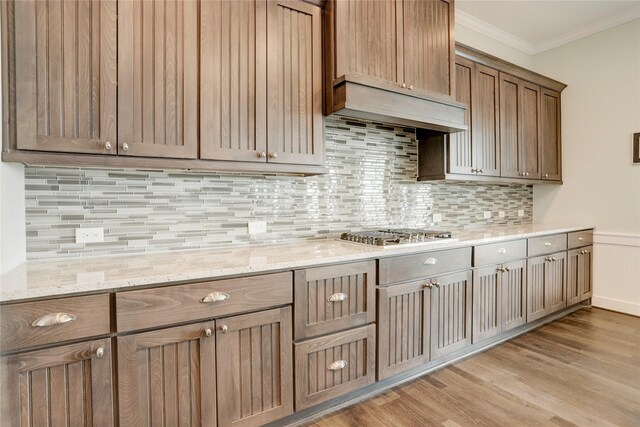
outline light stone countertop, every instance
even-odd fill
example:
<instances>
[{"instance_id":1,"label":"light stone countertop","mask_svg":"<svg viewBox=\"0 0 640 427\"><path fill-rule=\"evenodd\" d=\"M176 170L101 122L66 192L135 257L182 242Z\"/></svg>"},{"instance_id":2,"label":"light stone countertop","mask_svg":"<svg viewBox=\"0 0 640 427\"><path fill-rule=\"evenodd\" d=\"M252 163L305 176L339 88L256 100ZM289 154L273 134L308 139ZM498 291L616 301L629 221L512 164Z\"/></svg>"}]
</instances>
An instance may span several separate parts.
<instances>
[{"instance_id":1,"label":"light stone countertop","mask_svg":"<svg viewBox=\"0 0 640 427\"><path fill-rule=\"evenodd\" d=\"M336 239L310 240L282 243L239 246L220 249L204 249L122 255L27 261L0 277L0 303L31 299L111 291L149 285L156 285L295 269L303 267L424 252L439 249L469 246L507 240L588 229L593 226L535 224L468 229L453 232L454 241L446 240L420 245L397 246L385 249L380 247L344 242Z\"/></svg>"}]
</instances>

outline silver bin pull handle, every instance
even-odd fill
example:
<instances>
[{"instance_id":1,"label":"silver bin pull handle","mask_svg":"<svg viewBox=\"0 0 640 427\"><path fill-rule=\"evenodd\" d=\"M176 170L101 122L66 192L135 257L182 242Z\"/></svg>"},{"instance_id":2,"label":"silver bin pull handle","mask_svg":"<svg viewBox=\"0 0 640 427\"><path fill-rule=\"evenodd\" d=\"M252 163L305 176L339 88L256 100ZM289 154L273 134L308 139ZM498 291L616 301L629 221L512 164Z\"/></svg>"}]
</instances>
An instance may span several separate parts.
<instances>
[{"instance_id":1,"label":"silver bin pull handle","mask_svg":"<svg viewBox=\"0 0 640 427\"><path fill-rule=\"evenodd\" d=\"M210 303L222 301L226 300L230 298L229 294L222 292L212 292L204 297L201 301L203 303Z\"/></svg>"},{"instance_id":2,"label":"silver bin pull handle","mask_svg":"<svg viewBox=\"0 0 640 427\"><path fill-rule=\"evenodd\" d=\"M328 298L328 302L338 302L346 300L348 297L348 295L344 293L334 293Z\"/></svg>"},{"instance_id":3,"label":"silver bin pull handle","mask_svg":"<svg viewBox=\"0 0 640 427\"><path fill-rule=\"evenodd\" d=\"M437 259L435 258L429 258L424 261L423 265L435 265L437 263Z\"/></svg>"},{"instance_id":4,"label":"silver bin pull handle","mask_svg":"<svg viewBox=\"0 0 640 427\"><path fill-rule=\"evenodd\" d=\"M73 314L69 313L51 313L46 315L39 318L32 323L32 327L46 327L51 326L68 323L76 320L77 316Z\"/></svg>"},{"instance_id":5,"label":"silver bin pull handle","mask_svg":"<svg viewBox=\"0 0 640 427\"><path fill-rule=\"evenodd\" d=\"M507 252L506 248L499 248L497 252L497 253L502 255L507 253Z\"/></svg>"},{"instance_id":6,"label":"silver bin pull handle","mask_svg":"<svg viewBox=\"0 0 640 427\"><path fill-rule=\"evenodd\" d=\"M337 370L341 370L347 367L349 363L345 360L337 360L333 362L328 366L328 370L337 371Z\"/></svg>"}]
</instances>

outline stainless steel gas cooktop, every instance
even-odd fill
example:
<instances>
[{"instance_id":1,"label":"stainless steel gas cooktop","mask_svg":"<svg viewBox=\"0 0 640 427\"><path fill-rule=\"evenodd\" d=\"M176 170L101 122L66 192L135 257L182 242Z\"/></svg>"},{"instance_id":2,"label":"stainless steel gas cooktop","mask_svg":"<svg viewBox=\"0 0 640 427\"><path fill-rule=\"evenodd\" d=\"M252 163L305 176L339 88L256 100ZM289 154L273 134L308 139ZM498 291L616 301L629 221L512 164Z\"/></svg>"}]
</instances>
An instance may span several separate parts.
<instances>
[{"instance_id":1,"label":"stainless steel gas cooktop","mask_svg":"<svg viewBox=\"0 0 640 427\"><path fill-rule=\"evenodd\" d=\"M458 240L453 238L451 232L446 231L422 229L382 229L377 230L343 233L340 237L341 240L358 243L378 246L389 247L400 245L432 243L445 240L450 241Z\"/></svg>"}]
</instances>

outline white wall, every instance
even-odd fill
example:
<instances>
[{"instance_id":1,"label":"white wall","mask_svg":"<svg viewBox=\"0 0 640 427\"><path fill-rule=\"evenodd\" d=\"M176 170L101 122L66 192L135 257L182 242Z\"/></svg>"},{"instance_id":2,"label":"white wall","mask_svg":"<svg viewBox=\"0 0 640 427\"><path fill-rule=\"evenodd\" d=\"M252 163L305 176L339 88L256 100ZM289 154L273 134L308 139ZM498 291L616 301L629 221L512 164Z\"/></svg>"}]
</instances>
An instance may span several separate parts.
<instances>
[{"instance_id":1,"label":"white wall","mask_svg":"<svg viewBox=\"0 0 640 427\"><path fill-rule=\"evenodd\" d=\"M539 54L533 57L534 70L568 84L562 95L563 186L540 185L534 187L534 221L591 224L596 226L593 305L640 315L640 165L631 165L632 134L640 131L640 18L630 22Z\"/></svg>"}]
</instances>

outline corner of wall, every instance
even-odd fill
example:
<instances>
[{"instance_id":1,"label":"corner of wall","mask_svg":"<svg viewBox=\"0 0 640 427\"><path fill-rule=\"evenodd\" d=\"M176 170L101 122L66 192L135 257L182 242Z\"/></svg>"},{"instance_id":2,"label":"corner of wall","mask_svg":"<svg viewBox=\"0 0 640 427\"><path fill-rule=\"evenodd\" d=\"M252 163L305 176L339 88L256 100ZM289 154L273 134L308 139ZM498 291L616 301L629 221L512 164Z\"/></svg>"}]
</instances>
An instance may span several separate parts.
<instances>
[{"instance_id":1,"label":"corner of wall","mask_svg":"<svg viewBox=\"0 0 640 427\"><path fill-rule=\"evenodd\" d=\"M0 273L7 272L26 260L26 227L25 204L25 184L24 165L11 163L0 163Z\"/></svg>"}]
</instances>

